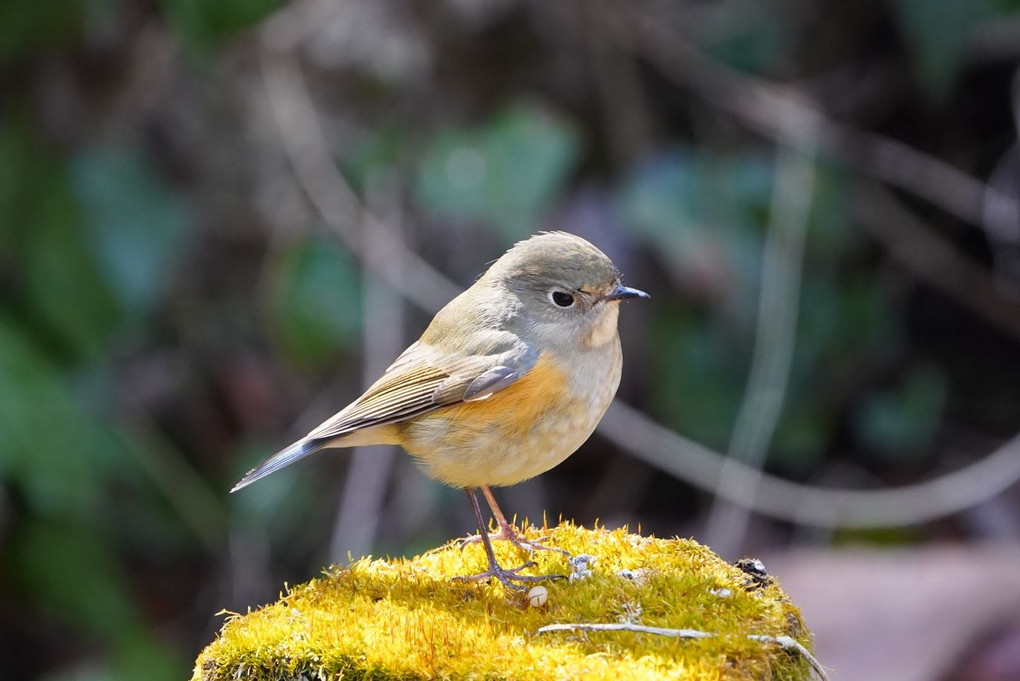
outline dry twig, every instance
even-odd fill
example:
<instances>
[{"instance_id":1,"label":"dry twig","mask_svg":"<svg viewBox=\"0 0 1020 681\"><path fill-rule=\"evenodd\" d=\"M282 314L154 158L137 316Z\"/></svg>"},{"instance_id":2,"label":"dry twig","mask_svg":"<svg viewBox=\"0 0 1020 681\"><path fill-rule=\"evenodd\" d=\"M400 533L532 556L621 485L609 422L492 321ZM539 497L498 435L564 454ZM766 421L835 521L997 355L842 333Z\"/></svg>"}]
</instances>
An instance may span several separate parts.
<instances>
[{"instance_id":1,"label":"dry twig","mask_svg":"<svg viewBox=\"0 0 1020 681\"><path fill-rule=\"evenodd\" d=\"M696 639L712 638L716 636L712 633L694 629L678 629L646 626L633 623L565 623L542 626L536 633L547 633L561 631L625 631L671 637L675 638ZM820 679L827 681L828 676L820 662L801 644L790 636L748 635L748 639L766 643L774 643L786 650L796 652L806 659Z\"/></svg>"}]
</instances>

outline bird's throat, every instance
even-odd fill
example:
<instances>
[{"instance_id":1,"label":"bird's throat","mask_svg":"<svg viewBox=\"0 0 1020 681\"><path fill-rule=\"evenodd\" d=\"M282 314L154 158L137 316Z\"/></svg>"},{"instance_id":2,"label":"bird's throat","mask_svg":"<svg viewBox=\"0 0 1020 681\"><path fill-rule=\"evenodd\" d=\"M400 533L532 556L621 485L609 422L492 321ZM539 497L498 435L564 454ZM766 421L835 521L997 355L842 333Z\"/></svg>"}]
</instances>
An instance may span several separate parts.
<instances>
[{"instance_id":1,"label":"bird's throat","mask_svg":"<svg viewBox=\"0 0 1020 681\"><path fill-rule=\"evenodd\" d=\"M617 327L619 311L619 302L608 302L593 323L584 340L585 348L598 348L614 341L617 337Z\"/></svg>"}]
</instances>

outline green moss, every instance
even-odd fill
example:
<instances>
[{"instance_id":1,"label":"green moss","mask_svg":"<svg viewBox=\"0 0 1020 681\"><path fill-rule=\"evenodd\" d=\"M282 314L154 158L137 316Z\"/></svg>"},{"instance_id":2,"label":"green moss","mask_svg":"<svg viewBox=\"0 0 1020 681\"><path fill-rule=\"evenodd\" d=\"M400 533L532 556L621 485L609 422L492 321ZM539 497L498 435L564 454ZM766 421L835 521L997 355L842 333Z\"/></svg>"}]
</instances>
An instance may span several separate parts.
<instances>
[{"instance_id":1,"label":"green moss","mask_svg":"<svg viewBox=\"0 0 1020 681\"><path fill-rule=\"evenodd\" d=\"M573 581L546 582L549 600L543 607L530 607L526 595L511 592L497 583L450 581L452 576L479 573L487 565L481 545L448 545L412 559L362 560L294 588L275 603L245 615L231 615L216 641L203 650L196 663L193 681L248 679L408 679L412 678L529 679L559 678L610 679L808 679L811 672L807 660L774 644L748 639L748 635L791 636L807 646L810 638L798 612L775 582L747 591L748 576L692 540L640 537L624 530L586 529L563 523L550 530L529 529L529 539L548 534L550 544L595 557L589 577ZM538 633L541 626L558 623L617 623L623 622L666 628L688 628L714 633L711 638L681 639L631 631ZM570 571L562 554L538 551L535 574ZM502 541L494 546L502 565L516 565L527 558L526 553Z\"/></svg>"}]
</instances>

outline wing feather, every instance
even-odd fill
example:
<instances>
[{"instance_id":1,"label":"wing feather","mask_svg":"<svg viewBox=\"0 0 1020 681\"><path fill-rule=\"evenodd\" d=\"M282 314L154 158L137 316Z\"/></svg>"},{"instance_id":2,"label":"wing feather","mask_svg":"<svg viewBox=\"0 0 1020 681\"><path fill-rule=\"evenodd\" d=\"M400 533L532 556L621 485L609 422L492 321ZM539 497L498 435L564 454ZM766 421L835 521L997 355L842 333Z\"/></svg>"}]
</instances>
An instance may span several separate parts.
<instances>
[{"instance_id":1,"label":"wing feather","mask_svg":"<svg viewBox=\"0 0 1020 681\"><path fill-rule=\"evenodd\" d=\"M430 411L462 402L482 392L491 394L507 387L534 365L538 354L519 346L508 351L482 355L443 355L427 344L415 343L398 358L376 383L369 387L364 394L343 410L311 432L306 439L323 441L335 438L358 429L403 421Z\"/></svg>"},{"instance_id":2,"label":"wing feather","mask_svg":"<svg viewBox=\"0 0 1020 681\"><path fill-rule=\"evenodd\" d=\"M535 365L539 354L513 334L505 331L487 330L453 340L443 333L444 326L434 321L430 328L438 328L436 335L449 350L444 353L422 340L412 344L362 396L297 442L270 458L248 473L231 491L236 491L294 462L331 445L337 438L360 429L400 422L431 411L470 400L484 399L511 385Z\"/></svg>"}]
</instances>

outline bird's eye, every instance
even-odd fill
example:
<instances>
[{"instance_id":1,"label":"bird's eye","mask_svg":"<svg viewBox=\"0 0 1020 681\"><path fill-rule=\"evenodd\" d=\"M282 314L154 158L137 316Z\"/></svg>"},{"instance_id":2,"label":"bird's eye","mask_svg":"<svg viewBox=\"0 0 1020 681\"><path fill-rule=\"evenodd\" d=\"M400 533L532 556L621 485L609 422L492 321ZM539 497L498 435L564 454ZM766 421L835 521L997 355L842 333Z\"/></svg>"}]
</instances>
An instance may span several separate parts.
<instances>
[{"instance_id":1,"label":"bird's eye","mask_svg":"<svg viewBox=\"0 0 1020 681\"><path fill-rule=\"evenodd\" d=\"M550 300L556 305L563 308L571 307L575 301L574 296L565 292L557 290L554 290L549 293Z\"/></svg>"}]
</instances>

